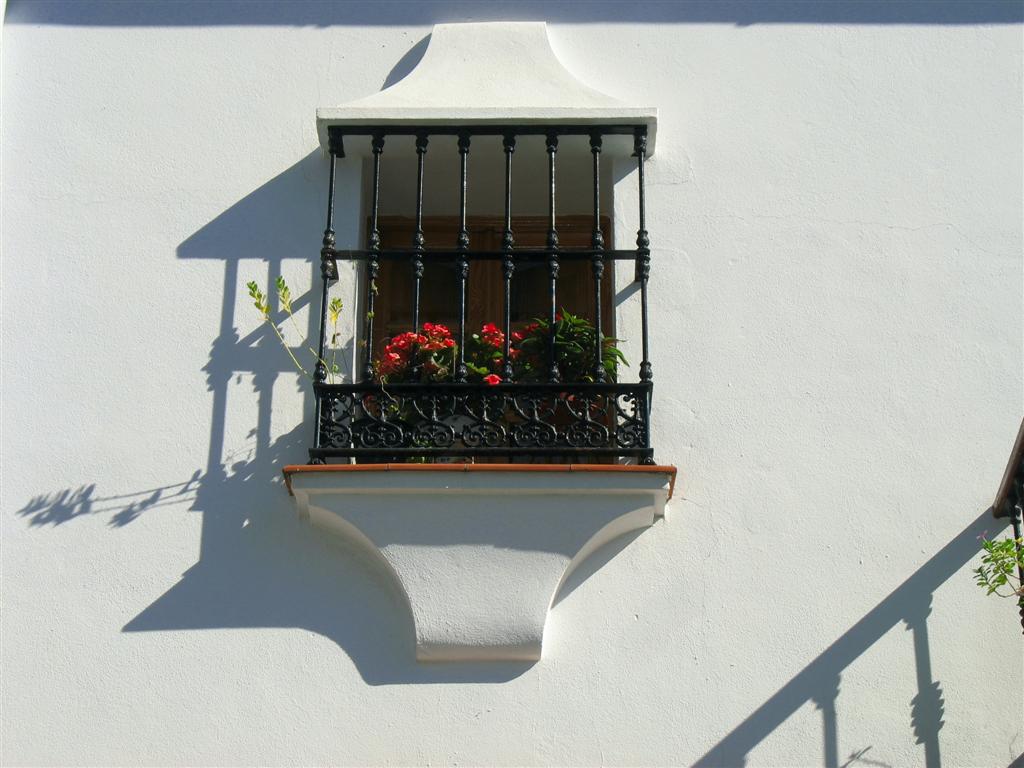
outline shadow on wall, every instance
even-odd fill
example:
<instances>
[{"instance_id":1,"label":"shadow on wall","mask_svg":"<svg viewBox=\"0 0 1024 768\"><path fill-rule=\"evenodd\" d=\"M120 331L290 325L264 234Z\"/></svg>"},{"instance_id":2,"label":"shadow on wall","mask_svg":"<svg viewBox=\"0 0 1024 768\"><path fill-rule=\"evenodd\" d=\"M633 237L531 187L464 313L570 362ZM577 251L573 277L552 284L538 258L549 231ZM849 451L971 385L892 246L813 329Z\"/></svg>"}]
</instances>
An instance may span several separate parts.
<instances>
[{"instance_id":1,"label":"shadow on wall","mask_svg":"<svg viewBox=\"0 0 1024 768\"><path fill-rule=\"evenodd\" d=\"M203 514L200 560L173 587L124 627L125 632L226 628L299 628L322 635L342 647L368 684L503 682L522 674L529 664L425 665L415 663L413 626L403 597L377 561L298 522L279 475L282 465L305 461L312 402L306 389L306 418L291 431L272 440L270 430L274 381L286 370L286 359L266 325L242 338L235 328L235 311L248 303L238 292L240 259L258 259L268 263L270 280L281 272L283 258L318 252L323 205L323 160L316 151L231 207L181 244L177 255L183 259L215 259L224 262L223 304L219 331L204 367L213 396L208 464L186 480L121 496L101 496L93 484L32 499L18 512L32 526L62 525L84 515L111 514L110 526L125 526L150 509L187 502ZM823 764L838 767L839 696L843 671L891 629L902 623L911 632L919 692L908 705L907 725L923 748L925 764L933 768L941 763L939 736L945 713L940 682L932 679L927 622L933 592L962 568L978 551L977 536L994 522L987 510L782 688L722 738L696 763L701 766L742 766L753 749L808 701L815 703L823 717ZM225 425L229 383L244 373L252 377L258 408L252 451L240 458L225 453ZM571 591L629 542L621 539L590 558L566 585ZM868 747L848 756L843 765L873 764ZM310 284L316 285L318 269L311 265ZM309 301L308 294L295 303L302 307Z\"/></svg>"},{"instance_id":2,"label":"shadow on wall","mask_svg":"<svg viewBox=\"0 0 1024 768\"><path fill-rule=\"evenodd\" d=\"M207 469L197 483L193 508L204 512L200 560L174 587L124 627L126 632L178 629L284 627L302 628L331 639L346 651L367 683L498 682L521 674L528 666L517 663L480 666L422 666L415 662L413 625L403 596L376 561L299 523L281 480L281 468L288 463L305 463L311 435L312 394L304 385L306 418L288 433L271 441L272 396L275 377L291 368L267 325L241 339L235 328L235 311L245 311L249 301L238 293L240 258L266 261L271 283L281 272L283 256L299 258L318 253L323 222L326 161L317 150L211 221L179 246L178 257L184 259L217 259L225 262L221 325L205 369L214 399ZM258 403L252 457L233 465L225 454L225 425L229 382L240 374L251 374ZM308 338L315 338L316 312L309 312ZM319 285L319 265L311 265L309 285ZM310 293L293 303L300 309L310 301ZM342 358L351 360L351 346Z\"/></svg>"},{"instance_id":3,"label":"shadow on wall","mask_svg":"<svg viewBox=\"0 0 1024 768\"><path fill-rule=\"evenodd\" d=\"M262 25L328 27L338 25L430 25L434 23L480 21L544 21L571 24L628 22L637 24L706 23L739 25L808 23L821 24L924 24L947 25L1020 23L1024 18L1024 8L1017 2L998 0L963 2L939 2L935 0L859 0L855 2L813 2L806 0L757 0L745 2L724 2L720 0L684 0L632 3L604 2L553 3L530 0L514 4L482 2L471 3L440 0L413 2L378 1L371 6L342 0L293 0L287 3L261 3L197 0L169 3L125 3L114 0L104 2L8 0L5 23L99 26L169 26Z\"/></svg>"},{"instance_id":4,"label":"shadow on wall","mask_svg":"<svg viewBox=\"0 0 1024 768\"><path fill-rule=\"evenodd\" d=\"M979 552L978 538L987 531L992 535L994 522L1001 529L1006 527L1005 521L996 521L990 508L984 512L889 595L736 727L694 764L705 768L745 766L749 752L806 703L812 702L823 715L823 764L829 768L839 768L837 702L840 694L842 672L861 655L893 628L902 623L912 636L918 692L911 700L907 723L924 752L924 766L938 768L941 764L939 733L944 723L944 702L940 682L932 679L927 620L934 591L952 577ZM843 765L883 765L866 757L869 747L849 755ZM1013 760L1013 745L1008 745L1008 760Z\"/></svg>"},{"instance_id":5,"label":"shadow on wall","mask_svg":"<svg viewBox=\"0 0 1024 768\"><path fill-rule=\"evenodd\" d=\"M110 514L110 526L123 527L151 509L175 505L202 512L200 559L173 587L122 628L125 632L237 628L299 628L324 636L345 650L367 684L424 683L491 683L512 680L533 665L525 663L422 665L415 662L414 629L405 598L378 560L299 522L281 479L281 468L289 463L305 463L310 442L313 405L310 388L302 384L305 418L289 432L271 439L274 384L280 375L293 373L272 331L264 324L242 338L236 327L236 313L252 311L248 297L239 291L241 261L266 263L268 283L281 274L284 259L306 258L319 252L325 205L326 160L318 149L230 207L179 245L177 256L184 260L213 259L224 263L220 325L203 369L213 396L207 464L186 480L130 494L103 496L93 483L30 499L18 512L32 527L58 526L85 515ZM231 455L225 441L229 393L237 395L241 381L251 381L257 413L246 451ZM560 602L636 536L623 537L591 556L567 580L557 596ZM296 312L320 298L317 290L294 299ZM320 285L319 265L311 263L308 285ZM310 312L306 337L315 338L316 312ZM295 347L292 352L302 359L308 351ZM513 536L501 546L520 546ZM353 359L350 345L341 359Z\"/></svg>"},{"instance_id":6,"label":"shadow on wall","mask_svg":"<svg viewBox=\"0 0 1024 768\"><path fill-rule=\"evenodd\" d=\"M313 398L304 385L306 417L289 432L271 440L272 395L277 376L292 371L272 331L266 325L242 338L235 327L235 311L247 311L250 301L238 292L240 260L260 260L267 263L270 283L281 273L283 258L298 258L319 252L325 202L325 160L317 150L221 214L178 246L179 259L214 259L224 262L223 303L219 330L204 368L213 403L207 466L184 481L121 496L100 496L94 484L33 498L17 513L35 527L60 525L84 515L112 513L110 526L124 526L154 507L191 503L191 510L203 512L200 558L181 580L123 628L125 632L226 628L300 628L326 637L345 650L367 683L502 682L522 674L531 665L520 663L425 665L415 663L414 630L405 599L378 561L299 522L280 475L283 465L307 461ZM229 385L251 376L258 408L251 449L240 457L228 454L225 439ZM311 265L309 285L319 285L319 265ZM297 310L309 304L310 293L292 301ZM351 360L351 346L343 358ZM316 312L308 314L312 326Z\"/></svg>"}]
</instances>

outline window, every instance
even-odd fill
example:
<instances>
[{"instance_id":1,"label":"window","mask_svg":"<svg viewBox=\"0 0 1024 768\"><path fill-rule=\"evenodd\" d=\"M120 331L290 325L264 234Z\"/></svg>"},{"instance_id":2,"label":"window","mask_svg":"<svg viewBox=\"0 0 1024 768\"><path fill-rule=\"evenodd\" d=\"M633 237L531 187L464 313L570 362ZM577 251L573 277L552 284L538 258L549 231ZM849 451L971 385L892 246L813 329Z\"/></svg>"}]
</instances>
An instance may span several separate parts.
<instances>
[{"instance_id":1,"label":"window","mask_svg":"<svg viewBox=\"0 0 1024 768\"><path fill-rule=\"evenodd\" d=\"M378 462L424 461L587 462L626 460L654 463L648 427L652 386L647 337L647 287L650 253L643 217L643 170L646 136L645 126L474 126L330 127L331 177L329 213L321 259L325 285L337 275L336 260L355 260L365 264L361 377L352 384L327 384L323 374L316 383L316 430L310 461L347 460ZM611 240L609 219L601 213L600 162L604 136L632 135L640 182L640 225L634 249L618 250L605 247ZM332 226L335 166L345 156L344 145L363 140L372 147L367 249L337 250ZM475 137L502 138L504 217L468 216L467 159ZM643 358L633 370L619 366L612 329L612 268L623 261L639 284ZM514 157L520 137L542 137L546 162L547 217L512 217ZM415 217L381 216L381 162L391 136L415 136L416 162L405 183L415 192ZM424 216L425 157L434 138L448 137L441 150L457 147L461 181L457 216ZM593 211L587 215L559 216L556 207L558 151L570 141L590 153L589 177L566 186L586 190ZM444 338L433 333L437 325L444 326Z\"/></svg>"}]
</instances>

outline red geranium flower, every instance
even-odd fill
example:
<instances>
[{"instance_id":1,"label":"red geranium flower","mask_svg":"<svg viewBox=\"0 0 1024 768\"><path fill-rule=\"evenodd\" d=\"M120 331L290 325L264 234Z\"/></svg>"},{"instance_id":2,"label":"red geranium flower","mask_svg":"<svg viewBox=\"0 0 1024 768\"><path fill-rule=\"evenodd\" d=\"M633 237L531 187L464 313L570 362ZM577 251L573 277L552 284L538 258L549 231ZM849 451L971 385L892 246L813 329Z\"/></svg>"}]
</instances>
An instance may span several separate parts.
<instances>
[{"instance_id":1,"label":"red geranium flower","mask_svg":"<svg viewBox=\"0 0 1024 768\"><path fill-rule=\"evenodd\" d=\"M487 344L496 348L500 348L504 345L505 337L501 329L497 327L494 323L485 323L481 329L481 336L483 341Z\"/></svg>"},{"instance_id":2,"label":"red geranium flower","mask_svg":"<svg viewBox=\"0 0 1024 768\"><path fill-rule=\"evenodd\" d=\"M487 375L483 377L483 381L489 385L495 385L500 384L502 380L500 376L492 373Z\"/></svg>"}]
</instances>

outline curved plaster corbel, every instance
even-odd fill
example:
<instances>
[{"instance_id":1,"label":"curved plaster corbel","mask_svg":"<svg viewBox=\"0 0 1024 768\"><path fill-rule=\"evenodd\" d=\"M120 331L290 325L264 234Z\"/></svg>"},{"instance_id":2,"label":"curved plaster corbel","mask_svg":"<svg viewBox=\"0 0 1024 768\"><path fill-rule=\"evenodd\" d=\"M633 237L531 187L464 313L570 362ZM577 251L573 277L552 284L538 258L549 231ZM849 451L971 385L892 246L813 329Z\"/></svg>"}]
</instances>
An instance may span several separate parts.
<instances>
[{"instance_id":1,"label":"curved plaster corbel","mask_svg":"<svg viewBox=\"0 0 1024 768\"><path fill-rule=\"evenodd\" d=\"M566 578L587 556L620 535L650 526L664 511L676 470L670 467L547 467L542 471L502 470L493 465L428 465L411 469L408 465L347 465L285 468L302 519L362 545L383 559L408 600L415 626L418 661L538 660L541 656L544 628L551 603Z\"/></svg>"}]
</instances>

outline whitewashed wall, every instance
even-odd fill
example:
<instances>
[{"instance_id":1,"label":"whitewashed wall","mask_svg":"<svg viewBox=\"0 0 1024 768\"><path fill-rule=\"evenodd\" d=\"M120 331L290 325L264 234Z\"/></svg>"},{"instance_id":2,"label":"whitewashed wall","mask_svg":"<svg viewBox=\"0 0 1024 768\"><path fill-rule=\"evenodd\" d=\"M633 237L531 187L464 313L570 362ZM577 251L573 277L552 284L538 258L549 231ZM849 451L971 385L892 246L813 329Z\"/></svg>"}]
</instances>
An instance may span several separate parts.
<instances>
[{"instance_id":1,"label":"whitewashed wall","mask_svg":"<svg viewBox=\"0 0 1024 768\"><path fill-rule=\"evenodd\" d=\"M1023 751L1021 634L1012 605L984 597L971 581L979 534L1001 528L986 512L1022 414L1022 62L1018 4L604 4L500 6L496 4L9 4L3 30L3 225L2 742L4 765L405 764L1006 765ZM244 298L244 281L284 272L296 287L309 287L321 233L326 167L315 142L314 109L371 93L408 70L433 22L488 18L548 19L553 48L585 83L660 108L658 150L649 167L649 224L656 250L652 295L657 459L680 466L682 491L668 518L626 545L599 554L552 609L543 661L533 666L417 666L410 624L393 587L368 563L296 521L278 467L304 459L309 399ZM339 240L355 245L360 194L355 173L343 172Z\"/></svg>"}]
</instances>

